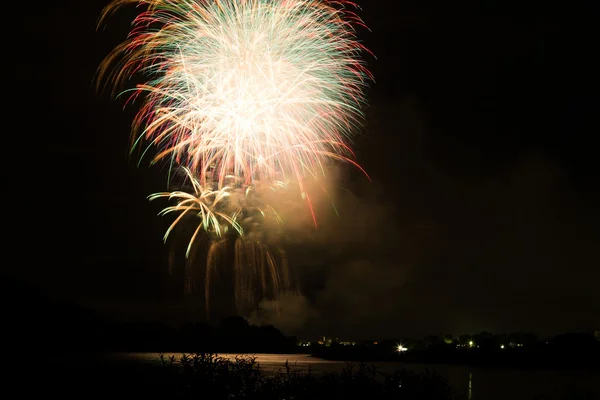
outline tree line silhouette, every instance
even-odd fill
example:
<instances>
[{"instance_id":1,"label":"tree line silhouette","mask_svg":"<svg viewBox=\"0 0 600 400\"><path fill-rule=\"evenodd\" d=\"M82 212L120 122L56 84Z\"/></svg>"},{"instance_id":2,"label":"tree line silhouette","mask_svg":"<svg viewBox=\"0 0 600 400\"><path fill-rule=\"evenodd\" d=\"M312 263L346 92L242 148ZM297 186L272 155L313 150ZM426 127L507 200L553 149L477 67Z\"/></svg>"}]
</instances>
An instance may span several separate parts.
<instances>
[{"instance_id":1,"label":"tree line silhouette","mask_svg":"<svg viewBox=\"0 0 600 400\"><path fill-rule=\"evenodd\" d=\"M296 338L286 336L273 326L258 326L252 325L242 317L236 316L225 317L216 325L200 321L188 322L177 328L163 323L142 321L132 322L113 321L101 316L96 311L67 302L54 299L10 277L0 275L0 289L4 320L3 334L14 349L17 345L24 351L64 352L69 351L189 352L262 352L275 353L294 352L296 345Z\"/></svg>"},{"instance_id":2,"label":"tree line silhouette","mask_svg":"<svg viewBox=\"0 0 600 400\"><path fill-rule=\"evenodd\" d=\"M353 346L335 339L318 342L312 342L310 346L300 346L296 337L288 337L273 326L257 326L238 316L224 317L216 326L202 321L191 321L177 327L158 322L121 322L107 320L94 311L68 302L56 300L14 279L0 274L0 293L4 319L3 335L10 348L24 351L65 352L142 352L231 353L309 353L325 359L348 361L386 361L504 365L530 367L597 368L600 357L600 340L591 332L569 332L544 340L530 333L496 334L485 332L454 338L450 335L440 336L428 336L422 339L390 339L355 342ZM397 351L400 343L407 351Z\"/></svg>"}]
</instances>

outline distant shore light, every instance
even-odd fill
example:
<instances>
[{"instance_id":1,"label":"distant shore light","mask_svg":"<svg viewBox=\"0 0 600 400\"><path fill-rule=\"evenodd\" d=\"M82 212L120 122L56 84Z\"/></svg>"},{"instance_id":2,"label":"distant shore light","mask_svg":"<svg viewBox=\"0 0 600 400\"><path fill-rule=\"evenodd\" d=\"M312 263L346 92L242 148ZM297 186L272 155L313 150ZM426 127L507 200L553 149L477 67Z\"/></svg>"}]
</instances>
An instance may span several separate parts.
<instances>
[{"instance_id":1,"label":"distant shore light","mask_svg":"<svg viewBox=\"0 0 600 400\"><path fill-rule=\"evenodd\" d=\"M402 344L398 344L397 347L397 351L400 352L404 352L408 350L408 348L403 346Z\"/></svg>"}]
</instances>

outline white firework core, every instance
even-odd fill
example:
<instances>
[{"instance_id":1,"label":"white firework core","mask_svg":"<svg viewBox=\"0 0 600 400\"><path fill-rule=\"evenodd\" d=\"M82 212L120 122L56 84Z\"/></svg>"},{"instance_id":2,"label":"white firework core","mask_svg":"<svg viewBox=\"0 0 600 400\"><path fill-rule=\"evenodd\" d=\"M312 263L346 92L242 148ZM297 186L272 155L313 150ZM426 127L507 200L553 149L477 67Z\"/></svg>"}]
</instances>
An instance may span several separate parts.
<instances>
[{"instance_id":1,"label":"white firework core","mask_svg":"<svg viewBox=\"0 0 600 400\"><path fill-rule=\"evenodd\" d=\"M350 155L347 143L361 121L361 107L369 74L358 56L364 50L355 37L352 23L360 20L350 11L322 0L240 0L200 1L148 0L149 9L134 21L135 27L129 41L115 51L114 56L126 51L125 61L115 77L122 80L139 70L154 78L137 89L147 92L146 103L138 115L136 126L142 127L143 137L163 148L156 159L173 156L199 175L201 181L212 179L222 182L226 175L242 176L249 184L252 180L272 178L301 180L304 176L320 173L325 162L332 159L346 159Z\"/></svg>"}]
</instances>

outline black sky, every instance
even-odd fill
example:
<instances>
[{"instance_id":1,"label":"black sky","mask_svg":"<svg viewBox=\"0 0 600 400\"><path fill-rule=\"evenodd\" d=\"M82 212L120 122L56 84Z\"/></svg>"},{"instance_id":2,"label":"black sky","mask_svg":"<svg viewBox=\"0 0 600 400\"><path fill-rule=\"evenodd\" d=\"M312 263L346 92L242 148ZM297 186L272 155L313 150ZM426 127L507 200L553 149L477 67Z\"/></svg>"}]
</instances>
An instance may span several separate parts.
<instances>
[{"instance_id":1,"label":"black sky","mask_svg":"<svg viewBox=\"0 0 600 400\"><path fill-rule=\"evenodd\" d=\"M531 331L544 335L563 331L600 328L599 205L597 151L597 66L598 8L593 1L574 1L560 6L547 2L489 1L380 1L361 2L362 15L371 30L360 35L378 59L368 59L376 80L370 92L365 133L356 140L358 158L374 180L371 184L354 171L342 170L336 202L343 218L326 217L318 232L308 232L288 248L291 263L301 283L302 293L282 298L283 315L278 318L267 313L255 322L273 322L287 333L372 337L495 331ZM122 109L123 102L95 92L92 81L100 60L127 35L128 18L115 18L105 32L94 29L104 1L40 2L11 12L10 42L4 63L9 69L5 99L9 105L4 124L3 181L5 260L1 269L52 293L120 318L180 321L196 307L183 297L181 281L168 275L162 236L166 222L156 217L161 205L147 203L146 195L164 189L164 173L157 168L138 167L128 156L129 127L135 108Z\"/></svg>"}]
</instances>

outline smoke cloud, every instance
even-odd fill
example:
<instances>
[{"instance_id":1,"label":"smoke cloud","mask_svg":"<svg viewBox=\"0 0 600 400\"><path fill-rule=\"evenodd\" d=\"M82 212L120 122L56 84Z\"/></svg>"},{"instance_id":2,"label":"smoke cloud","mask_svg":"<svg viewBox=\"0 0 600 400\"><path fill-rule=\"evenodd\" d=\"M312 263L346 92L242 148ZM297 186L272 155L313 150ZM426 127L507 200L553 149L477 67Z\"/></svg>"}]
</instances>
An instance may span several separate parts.
<instances>
[{"instance_id":1,"label":"smoke cloud","mask_svg":"<svg viewBox=\"0 0 600 400\"><path fill-rule=\"evenodd\" d=\"M301 335L334 335L351 339L368 338L386 331L391 336L417 336L432 333L460 333L487 330L533 330L531 314L541 316L543 333L593 326L590 311L599 310L599 299L591 283L600 280L599 271L589 269L589 263L599 263L594 244L600 239L596 227L600 221L593 209L573 193L567 173L543 152L521 153L512 163L478 167L474 164L467 170L445 166L442 158L428 146L428 129L415 101L410 99L402 103L378 108L378 113L396 116L397 126L374 125L370 127L384 143L366 144L366 151L388 149L379 155L367 154L367 169L374 178L372 183L362 179L345 180L340 172L332 195L339 217L332 213L326 216L317 230L307 229L287 245L291 266L297 277L302 295L280 299L282 317L262 317L286 332ZM539 301L529 298L532 291L538 293ZM262 308L271 309L268 302L263 302ZM474 163L466 152L465 161ZM567 311L580 308L580 313ZM557 327L555 320L564 321Z\"/></svg>"}]
</instances>

